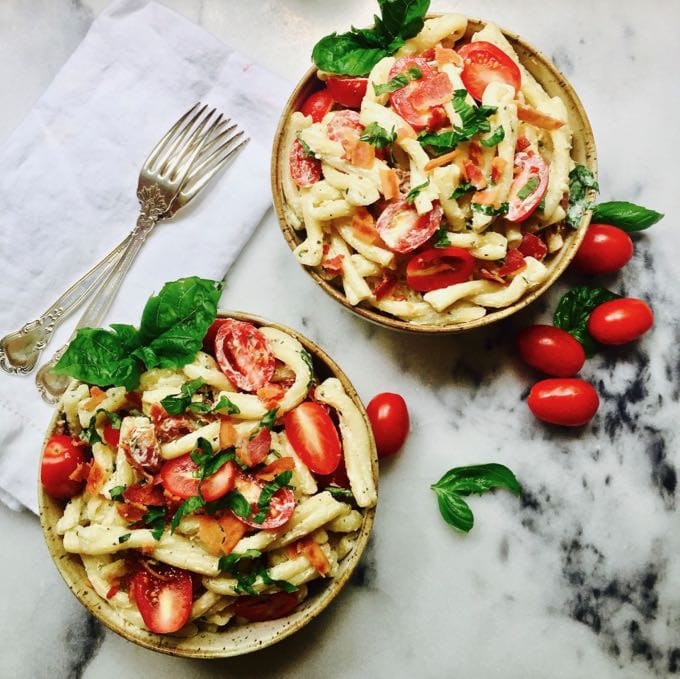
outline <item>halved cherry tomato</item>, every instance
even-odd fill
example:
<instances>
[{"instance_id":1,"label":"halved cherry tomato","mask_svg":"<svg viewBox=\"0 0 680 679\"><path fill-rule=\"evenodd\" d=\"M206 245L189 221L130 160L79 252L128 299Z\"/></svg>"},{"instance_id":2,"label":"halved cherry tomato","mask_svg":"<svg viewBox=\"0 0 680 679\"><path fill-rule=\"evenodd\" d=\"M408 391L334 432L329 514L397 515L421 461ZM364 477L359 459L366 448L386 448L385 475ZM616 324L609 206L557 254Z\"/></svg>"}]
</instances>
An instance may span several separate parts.
<instances>
[{"instance_id":1,"label":"halved cherry tomato","mask_svg":"<svg viewBox=\"0 0 680 679\"><path fill-rule=\"evenodd\" d=\"M266 338L256 327L249 323L232 319L228 319L219 329L215 341L215 352L217 361L221 369L232 383L244 391L252 392L263 386L271 380L275 367L275 358L269 348Z\"/></svg>"},{"instance_id":2,"label":"halved cherry tomato","mask_svg":"<svg viewBox=\"0 0 680 679\"><path fill-rule=\"evenodd\" d=\"M312 472L325 475L330 474L337 468L342 456L342 448L337 430L333 422L324 407L317 403L310 401L306 401L287 413L284 421L286 435L297 454Z\"/></svg>"},{"instance_id":3,"label":"halved cherry tomato","mask_svg":"<svg viewBox=\"0 0 680 679\"><path fill-rule=\"evenodd\" d=\"M215 339L218 331L222 324L223 324L230 319L224 319L218 318L212 323L203 339L203 351L214 356L215 348Z\"/></svg>"},{"instance_id":4,"label":"halved cherry tomato","mask_svg":"<svg viewBox=\"0 0 680 679\"><path fill-rule=\"evenodd\" d=\"M212 502L226 495L234 486L237 473L237 466L231 461L227 461L213 474L205 478L200 482L199 487L200 494L206 502Z\"/></svg>"},{"instance_id":5,"label":"halved cherry tomato","mask_svg":"<svg viewBox=\"0 0 680 679\"><path fill-rule=\"evenodd\" d=\"M440 226L443 214L441 206L436 202L431 211L420 216L414 207L404 200L390 204L380 215L375 226L386 246L395 252L402 253L411 252L428 240Z\"/></svg>"},{"instance_id":6,"label":"halved cherry tomato","mask_svg":"<svg viewBox=\"0 0 680 679\"><path fill-rule=\"evenodd\" d=\"M295 594L284 592L278 592L270 595L248 596L239 596L234 604L234 611L236 616L253 622L271 620L287 616L295 609L298 603L298 599Z\"/></svg>"},{"instance_id":7,"label":"halved cherry tomato","mask_svg":"<svg viewBox=\"0 0 680 679\"><path fill-rule=\"evenodd\" d=\"M269 429L265 428L261 428L254 437L243 444L238 446L236 453L237 457L240 462L248 467L252 467L261 463L269 453L271 442L271 433Z\"/></svg>"},{"instance_id":8,"label":"halved cherry tomato","mask_svg":"<svg viewBox=\"0 0 680 679\"><path fill-rule=\"evenodd\" d=\"M296 501L293 492L288 488L282 488L275 493L270 500L268 512L263 522L259 523L252 520L259 510L257 504L265 484L255 478L241 474L236 475L235 487L251 505L252 512L250 517L246 518L237 516L240 521L250 527L265 530L270 530L279 528L288 522L295 508Z\"/></svg>"},{"instance_id":9,"label":"halved cherry tomato","mask_svg":"<svg viewBox=\"0 0 680 679\"><path fill-rule=\"evenodd\" d=\"M627 343L637 339L650 329L653 324L654 318L652 310L643 300L632 298L620 298L603 303L595 308L588 319L588 331L595 339L603 344L612 345L618 345Z\"/></svg>"},{"instance_id":10,"label":"halved cherry tomato","mask_svg":"<svg viewBox=\"0 0 680 679\"><path fill-rule=\"evenodd\" d=\"M450 286L468 280L474 269L475 261L468 251L462 248L450 247L446 248L432 248L420 252L411 258L406 267L406 276L407 284L414 290L421 292L426 292Z\"/></svg>"},{"instance_id":11,"label":"halved cherry tomato","mask_svg":"<svg viewBox=\"0 0 680 679\"><path fill-rule=\"evenodd\" d=\"M379 458L387 457L397 452L402 446L408 434L410 422L407 406L402 396L394 393L385 392L377 395L370 401L367 407L367 412L375 439Z\"/></svg>"},{"instance_id":12,"label":"halved cherry tomato","mask_svg":"<svg viewBox=\"0 0 680 679\"><path fill-rule=\"evenodd\" d=\"M310 187L321 179L321 162L316 158L307 155L299 139L295 139L292 145L290 154L289 163L290 172L293 180L299 187Z\"/></svg>"},{"instance_id":13,"label":"halved cherry tomato","mask_svg":"<svg viewBox=\"0 0 680 679\"><path fill-rule=\"evenodd\" d=\"M349 157L353 148L355 148L364 129L363 125L360 121L360 116L356 111L346 110L342 110L334 113L327 125L327 134L330 139L341 143L345 151L345 155Z\"/></svg>"},{"instance_id":14,"label":"halved cherry tomato","mask_svg":"<svg viewBox=\"0 0 680 679\"><path fill-rule=\"evenodd\" d=\"M581 244L573 260L573 264L579 271L589 274L604 274L616 272L620 269L631 259L634 250L632 241L628 233L614 226L603 224L591 224L588 228Z\"/></svg>"},{"instance_id":15,"label":"halved cherry tomato","mask_svg":"<svg viewBox=\"0 0 680 679\"><path fill-rule=\"evenodd\" d=\"M521 85L521 73L514 61L504 52L493 44L483 41L469 43L458 49L458 54L465 60L461 78L466 88L474 99L481 101L486 87L492 82L501 82L513 86L516 95Z\"/></svg>"},{"instance_id":16,"label":"halved cherry tomato","mask_svg":"<svg viewBox=\"0 0 680 679\"><path fill-rule=\"evenodd\" d=\"M163 485L168 492L182 499L187 499L190 497L198 495L198 491L200 479L198 478L199 468L188 453L179 457L164 462L160 470L160 475Z\"/></svg>"},{"instance_id":17,"label":"halved cherry tomato","mask_svg":"<svg viewBox=\"0 0 680 679\"><path fill-rule=\"evenodd\" d=\"M151 632L161 634L171 633L178 630L188 622L192 606L192 594L193 588L191 574L185 570L161 564L154 564L154 570L158 576L146 569L140 569L132 578L130 584L131 593L144 622Z\"/></svg>"},{"instance_id":18,"label":"halved cherry tomato","mask_svg":"<svg viewBox=\"0 0 680 679\"><path fill-rule=\"evenodd\" d=\"M570 334L562 329L547 325L534 325L526 328L520 332L517 338L517 348L522 359L531 366L549 375L557 377L570 377L576 374L583 366L585 359L585 353L582 345Z\"/></svg>"},{"instance_id":19,"label":"halved cherry tomato","mask_svg":"<svg viewBox=\"0 0 680 679\"><path fill-rule=\"evenodd\" d=\"M326 79L328 91L337 103L348 108L360 108L363 98L366 93L369 79L361 77L340 77L333 76Z\"/></svg>"},{"instance_id":20,"label":"halved cherry tomato","mask_svg":"<svg viewBox=\"0 0 680 679\"><path fill-rule=\"evenodd\" d=\"M103 436L106 443L113 448L117 448L120 438L120 429L114 427L110 424L106 424L103 428Z\"/></svg>"},{"instance_id":21,"label":"halved cherry tomato","mask_svg":"<svg viewBox=\"0 0 680 679\"><path fill-rule=\"evenodd\" d=\"M515 177L509 191L509 207L506 220L517 223L526 220L536 209L544 196L548 186L549 176L548 166L540 155L536 154L532 151L523 151L515 155L514 168Z\"/></svg>"},{"instance_id":22,"label":"halved cherry tomato","mask_svg":"<svg viewBox=\"0 0 680 679\"><path fill-rule=\"evenodd\" d=\"M434 129L448 120L442 105L451 99L453 92L453 86L449 78L445 73L433 71L425 59L421 57L400 57L395 63L388 74L390 79L402 74L408 74L409 69L418 69L422 75L420 79L410 81L407 85L395 91L390 94L390 103L396 112L417 131L424 129Z\"/></svg>"},{"instance_id":23,"label":"halved cherry tomato","mask_svg":"<svg viewBox=\"0 0 680 679\"><path fill-rule=\"evenodd\" d=\"M599 406L599 398L594 388L586 381L575 378L553 378L540 381L533 386L528 397L528 405L531 411L537 418L549 423L565 426L581 426L587 423L595 414Z\"/></svg>"},{"instance_id":24,"label":"halved cherry tomato","mask_svg":"<svg viewBox=\"0 0 680 679\"><path fill-rule=\"evenodd\" d=\"M306 116L311 116L313 122L320 122L323 118L331 109L335 100L328 88L323 88L309 96L300 107L300 111Z\"/></svg>"},{"instance_id":25,"label":"halved cherry tomato","mask_svg":"<svg viewBox=\"0 0 680 679\"><path fill-rule=\"evenodd\" d=\"M47 441L44 448L41 465L41 482L46 493L56 499L68 499L81 492L84 486L83 477L75 480L70 478L77 470L79 465L85 465L89 458L89 448L67 435L53 435Z\"/></svg>"}]
</instances>

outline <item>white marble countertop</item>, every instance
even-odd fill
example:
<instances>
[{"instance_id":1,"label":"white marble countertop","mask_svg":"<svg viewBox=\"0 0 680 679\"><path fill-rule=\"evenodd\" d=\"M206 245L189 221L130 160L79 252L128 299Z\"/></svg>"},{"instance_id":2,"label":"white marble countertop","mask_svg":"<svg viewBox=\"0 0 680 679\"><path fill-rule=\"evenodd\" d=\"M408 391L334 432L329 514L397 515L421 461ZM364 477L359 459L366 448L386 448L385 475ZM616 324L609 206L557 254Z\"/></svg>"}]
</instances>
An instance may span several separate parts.
<instances>
[{"instance_id":1,"label":"white marble countertop","mask_svg":"<svg viewBox=\"0 0 680 679\"><path fill-rule=\"evenodd\" d=\"M591 359L582 373L598 387L603 402L594 423L580 431L559 431L534 421L523 401L535 376L518 364L507 338L516 327L548 317L567 281L508 324L463 338L416 338L373 327L333 304L293 261L270 211L230 275L223 306L251 311L298 328L337 358L365 400L384 389L403 393L412 411L412 432L402 454L382 467L381 494L374 535L357 575L336 602L314 624L280 644L242 659L202 662L167 657L138 648L100 627L70 594L51 563L35 516L0 507L0 532L3 536L0 676L16 678L185 677L457 677L490 678L663 677L680 672L680 538L677 503L680 337L677 276L680 241L674 222L678 213L677 162L670 160L680 146L678 77L680 6L673 0L647 2L530 0L515 3L438 0L433 10L454 10L497 20L551 55L576 88L589 114L598 144L602 197L633 200L667 213L666 220L636 241L636 255L623 274L606 281L615 289L648 299L656 310L656 329L638 344ZM319 35L371 22L374 2L346 0L342 5L301 0L245 2L221 0L164 0L167 4L278 74L295 81L308 66L311 47ZM4 83L0 122L0 142L5 140L80 41L106 0L5 0L0 5L0 79ZM521 502L506 493L471 499L477 524L467 537L456 533L440 520L430 485L452 466L489 461L504 462L516 472L525 489ZM255 288L240 285L255 270L262 284Z\"/></svg>"}]
</instances>

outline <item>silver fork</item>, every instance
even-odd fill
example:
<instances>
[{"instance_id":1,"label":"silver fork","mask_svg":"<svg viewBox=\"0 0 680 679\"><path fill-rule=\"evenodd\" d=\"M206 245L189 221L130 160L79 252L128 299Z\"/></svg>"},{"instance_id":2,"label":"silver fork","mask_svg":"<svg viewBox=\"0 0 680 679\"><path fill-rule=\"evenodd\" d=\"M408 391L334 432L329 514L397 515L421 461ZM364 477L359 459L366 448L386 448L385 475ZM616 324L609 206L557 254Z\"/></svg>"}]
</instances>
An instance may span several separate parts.
<instances>
[{"instance_id":1,"label":"silver fork","mask_svg":"<svg viewBox=\"0 0 680 679\"><path fill-rule=\"evenodd\" d=\"M145 163L140 175L137 194L140 202L140 215L122 255L103 283L100 291L87 308L75 329L100 325L117 293L133 260L147 236L159 220L171 218L179 210L193 200L229 159L241 150L249 140L237 129L237 125L219 114L214 119L215 109L206 114L204 106L197 111L198 103L170 130L154 149ZM36 384L43 398L49 403L55 403L65 390L71 379L54 373L52 369L65 350L65 345L36 374ZM115 258L115 250L102 263Z\"/></svg>"}]
</instances>

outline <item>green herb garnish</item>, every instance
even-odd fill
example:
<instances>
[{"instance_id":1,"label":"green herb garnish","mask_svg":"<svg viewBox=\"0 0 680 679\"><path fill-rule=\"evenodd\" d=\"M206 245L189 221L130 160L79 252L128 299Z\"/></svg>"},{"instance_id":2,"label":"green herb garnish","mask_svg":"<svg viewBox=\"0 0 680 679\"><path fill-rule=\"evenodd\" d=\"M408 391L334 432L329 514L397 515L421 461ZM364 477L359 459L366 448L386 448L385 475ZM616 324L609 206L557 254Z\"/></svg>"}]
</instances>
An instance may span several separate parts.
<instances>
[{"instance_id":1,"label":"green herb garnish","mask_svg":"<svg viewBox=\"0 0 680 679\"><path fill-rule=\"evenodd\" d=\"M480 139L480 144L485 147L492 147L498 145L505 137L505 132L503 127L499 126L491 135L485 138Z\"/></svg>"},{"instance_id":2,"label":"green herb garnish","mask_svg":"<svg viewBox=\"0 0 680 679\"><path fill-rule=\"evenodd\" d=\"M289 483L292 477L292 471L289 470L277 475L273 481L268 483L263 487L259 497L257 505L258 511L252 520L255 523L260 524L264 522L268 514L271 500L275 493L284 488L289 487Z\"/></svg>"},{"instance_id":3,"label":"green herb garnish","mask_svg":"<svg viewBox=\"0 0 680 679\"><path fill-rule=\"evenodd\" d=\"M252 512L250 504L242 494L238 491L232 490L223 497L211 502L205 503L205 509L207 514L212 515L224 509L229 509L237 516L244 518L249 518Z\"/></svg>"},{"instance_id":4,"label":"green herb garnish","mask_svg":"<svg viewBox=\"0 0 680 679\"><path fill-rule=\"evenodd\" d=\"M233 552L219 558L218 565L219 570L233 573L236 565L242 560L246 559L251 560L259 557L263 554L261 551L254 549L249 549L241 553Z\"/></svg>"},{"instance_id":5,"label":"green herb garnish","mask_svg":"<svg viewBox=\"0 0 680 679\"><path fill-rule=\"evenodd\" d=\"M332 496L345 498L352 499L354 498L353 493L348 489L337 486L329 485L324 490L328 491Z\"/></svg>"},{"instance_id":6,"label":"green herb garnish","mask_svg":"<svg viewBox=\"0 0 680 679\"><path fill-rule=\"evenodd\" d=\"M182 519L186 516L204 507L205 506L205 502L201 496L192 496L185 500L176 511L170 523L171 533L174 533Z\"/></svg>"},{"instance_id":7,"label":"green herb garnish","mask_svg":"<svg viewBox=\"0 0 680 679\"><path fill-rule=\"evenodd\" d=\"M538 177L531 177L519 190L517 194L518 200L523 200L527 198L535 192L538 187L540 182Z\"/></svg>"},{"instance_id":8,"label":"green herb garnish","mask_svg":"<svg viewBox=\"0 0 680 679\"><path fill-rule=\"evenodd\" d=\"M616 226L627 232L634 232L646 229L661 220L664 216L663 214L647 208L625 201L611 201L594 205L591 220L594 223L602 223Z\"/></svg>"},{"instance_id":9,"label":"green herb garnish","mask_svg":"<svg viewBox=\"0 0 680 679\"><path fill-rule=\"evenodd\" d=\"M576 165L569 174L569 202L565 221L571 228L578 228L580 224L582 216L592 206L592 201L587 198L590 191L599 189L598 184L593 174L590 169L582 165Z\"/></svg>"},{"instance_id":10,"label":"green herb garnish","mask_svg":"<svg viewBox=\"0 0 680 679\"><path fill-rule=\"evenodd\" d=\"M119 485L110 489L109 493L112 500L118 502L124 502L123 494L126 489L126 485Z\"/></svg>"},{"instance_id":11,"label":"green herb garnish","mask_svg":"<svg viewBox=\"0 0 680 679\"><path fill-rule=\"evenodd\" d=\"M433 245L437 248L445 248L451 246L448 236L448 229L446 225L442 225L434 234L434 241Z\"/></svg>"},{"instance_id":12,"label":"green herb garnish","mask_svg":"<svg viewBox=\"0 0 680 679\"><path fill-rule=\"evenodd\" d=\"M488 216L498 216L507 214L509 209L509 205L507 202L501 203L499 207L495 207L492 205L477 203L474 202L470 204L473 211L481 213Z\"/></svg>"},{"instance_id":13,"label":"green herb garnish","mask_svg":"<svg viewBox=\"0 0 680 679\"><path fill-rule=\"evenodd\" d=\"M410 67L406 72L397 74L394 78L390 79L386 84L377 84L373 83L373 87L375 95L378 96L396 91L403 88L411 81L422 79L422 72L416 67Z\"/></svg>"},{"instance_id":14,"label":"green herb garnish","mask_svg":"<svg viewBox=\"0 0 680 679\"><path fill-rule=\"evenodd\" d=\"M272 429L276 421L279 408L277 407L268 411L262 418L259 424L259 428L266 428L270 430Z\"/></svg>"},{"instance_id":15,"label":"green herb garnish","mask_svg":"<svg viewBox=\"0 0 680 679\"><path fill-rule=\"evenodd\" d=\"M119 536L118 541L119 544L122 544L126 542L130 539L131 535L131 533L127 533Z\"/></svg>"},{"instance_id":16,"label":"green herb garnish","mask_svg":"<svg viewBox=\"0 0 680 679\"><path fill-rule=\"evenodd\" d=\"M450 197L450 199L456 200L466 194L475 191L476 187L472 184L468 182L464 182L457 187L453 192Z\"/></svg>"},{"instance_id":17,"label":"green herb garnish","mask_svg":"<svg viewBox=\"0 0 680 679\"><path fill-rule=\"evenodd\" d=\"M427 181L419 185L414 187L409 191L405 197L406 202L413 203L420 192L429 186L430 180L428 179Z\"/></svg>"},{"instance_id":18,"label":"green herb garnish","mask_svg":"<svg viewBox=\"0 0 680 679\"><path fill-rule=\"evenodd\" d=\"M160 405L164 408L169 415L179 415L185 412L192 402L192 396L204 385L204 381L200 377L182 385L179 394L170 395L164 398L160 401Z\"/></svg>"},{"instance_id":19,"label":"green herb garnish","mask_svg":"<svg viewBox=\"0 0 680 679\"><path fill-rule=\"evenodd\" d=\"M161 507L149 507L148 511L143 515L141 522L146 528L150 529L155 540L160 540L165 527L165 510Z\"/></svg>"}]
</instances>

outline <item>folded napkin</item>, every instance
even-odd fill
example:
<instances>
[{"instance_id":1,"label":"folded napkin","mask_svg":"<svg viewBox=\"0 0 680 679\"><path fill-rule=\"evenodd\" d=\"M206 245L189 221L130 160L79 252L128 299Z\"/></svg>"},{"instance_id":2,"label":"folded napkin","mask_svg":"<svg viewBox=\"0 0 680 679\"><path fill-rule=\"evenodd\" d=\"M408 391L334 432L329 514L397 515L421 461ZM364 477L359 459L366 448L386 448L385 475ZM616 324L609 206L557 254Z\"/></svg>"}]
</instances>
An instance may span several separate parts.
<instances>
[{"instance_id":1,"label":"folded napkin","mask_svg":"<svg viewBox=\"0 0 680 679\"><path fill-rule=\"evenodd\" d=\"M139 206L135 194L138 173L148 153L165 132L196 100L209 103L233 118L246 130L252 141L238 157L196 200L172 221L159 223L138 255L107 318L107 322L138 323L145 300L166 281L193 274L221 280L270 205L269 169L270 149L275 127L290 88L287 83L256 65L174 12L147 0L119 0L111 4L93 23L86 37L24 121L0 149L0 200L0 248L3 264L0 336L39 316L57 296L121 240L134 225ZM41 400L31 376L12 376L0 371L0 500L11 507L37 509L36 487L39 454L52 409ZM77 311L58 331L43 356L47 358L67 340L80 315Z\"/></svg>"}]
</instances>

